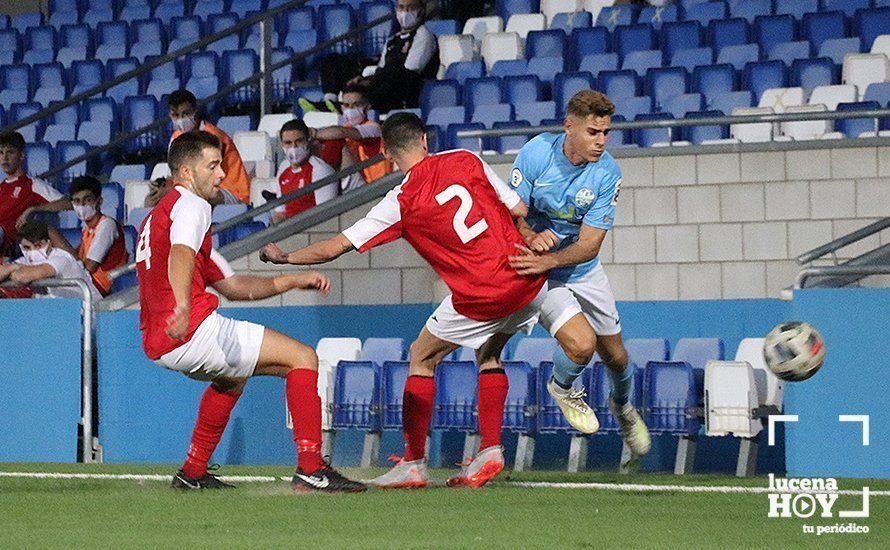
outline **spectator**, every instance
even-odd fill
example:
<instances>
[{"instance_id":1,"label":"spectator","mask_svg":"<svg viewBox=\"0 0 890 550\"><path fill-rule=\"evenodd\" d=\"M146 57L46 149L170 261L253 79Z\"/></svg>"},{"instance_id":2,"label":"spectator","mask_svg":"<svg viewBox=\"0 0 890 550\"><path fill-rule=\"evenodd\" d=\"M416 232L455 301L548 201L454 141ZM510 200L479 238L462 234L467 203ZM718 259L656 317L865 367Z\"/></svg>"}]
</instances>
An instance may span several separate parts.
<instances>
[{"instance_id":1,"label":"spectator","mask_svg":"<svg viewBox=\"0 0 890 550\"><path fill-rule=\"evenodd\" d=\"M38 220L29 220L22 225L18 232L19 245L23 256L10 264L0 265L0 282L9 279L21 285L27 285L38 280L52 278L66 279L75 278L84 280L90 289L92 301L97 301L101 296L93 284L90 276L81 263L66 251L54 246L50 240L49 229L46 223ZM50 297L75 298L83 298L80 289L72 287L55 287L46 289L46 294Z\"/></svg>"},{"instance_id":2,"label":"spectator","mask_svg":"<svg viewBox=\"0 0 890 550\"><path fill-rule=\"evenodd\" d=\"M280 130L279 142L286 156L289 165L279 176L279 193L283 196L334 174L334 169L320 158L311 154L309 147L309 129L302 120L292 120L285 123ZM272 222L277 223L337 196L339 183L335 182L285 204L273 213Z\"/></svg>"},{"instance_id":3,"label":"spectator","mask_svg":"<svg viewBox=\"0 0 890 550\"><path fill-rule=\"evenodd\" d=\"M362 88L351 84L341 94L341 105L343 109L342 125L311 130L310 138L325 142L331 140L342 140L342 162L338 169L343 169L356 163L364 161L382 152L383 144L380 124L368 118L368 111L370 106ZM354 189L365 183L371 182L391 172L393 168L391 161L384 160L344 179L342 186L344 191Z\"/></svg>"},{"instance_id":4,"label":"spectator","mask_svg":"<svg viewBox=\"0 0 890 550\"><path fill-rule=\"evenodd\" d=\"M174 131L171 137L171 142L184 133L196 130L203 130L217 137L220 141L223 159L222 166L225 176L221 186L222 196L216 201L211 201L212 204L241 202L246 204L250 202L250 180L246 171L239 153L232 140L226 133L207 121L200 118L197 109L197 99L190 91L182 89L174 92L169 97L169 115L174 127Z\"/></svg>"},{"instance_id":5,"label":"spectator","mask_svg":"<svg viewBox=\"0 0 890 550\"><path fill-rule=\"evenodd\" d=\"M423 25L426 10L422 0L396 0L396 17L401 30L386 41L372 76L366 77L359 75L361 68L359 64L340 55L332 55L320 60L319 65L322 87L328 99L334 98L348 83L365 87L370 104L379 112L385 112L399 108L414 108L418 106L419 96L424 79L435 78L439 65L436 36ZM298 102L304 112L315 110L319 107L302 98Z\"/></svg>"},{"instance_id":6,"label":"spectator","mask_svg":"<svg viewBox=\"0 0 890 550\"><path fill-rule=\"evenodd\" d=\"M55 189L40 179L31 177L25 173L24 167L25 155L25 140L19 132L0 134L0 164L7 177L0 185L0 242L0 257L16 255L17 228L26 222L31 214L42 211L53 212L71 209L70 201Z\"/></svg>"},{"instance_id":7,"label":"spectator","mask_svg":"<svg viewBox=\"0 0 890 550\"><path fill-rule=\"evenodd\" d=\"M127 264L129 260L123 228L119 221L105 215L101 211L102 202L101 185L96 178L89 176L80 176L73 181L70 188L71 201L76 215L83 223L82 238L76 254L92 277L93 282L103 296L107 296L111 290L112 282L108 275L110 271Z\"/></svg>"}]
</instances>

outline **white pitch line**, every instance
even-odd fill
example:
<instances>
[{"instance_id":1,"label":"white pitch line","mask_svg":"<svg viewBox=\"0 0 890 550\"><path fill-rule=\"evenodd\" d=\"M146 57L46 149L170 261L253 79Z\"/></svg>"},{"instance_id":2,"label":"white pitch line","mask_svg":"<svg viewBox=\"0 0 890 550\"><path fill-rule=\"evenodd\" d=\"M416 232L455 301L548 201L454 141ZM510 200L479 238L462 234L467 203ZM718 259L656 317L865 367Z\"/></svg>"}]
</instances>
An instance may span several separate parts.
<instances>
[{"instance_id":1,"label":"white pitch line","mask_svg":"<svg viewBox=\"0 0 890 550\"><path fill-rule=\"evenodd\" d=\"M144 474L98 474L76 473L47 473L25 472L0 472L0 477L15 478L54 479L87 479L110 480L155 481L170 481L174 475ZM239 482L273 482L280 479L272 476L220 476L220 478L226 481ZM291 478L279 478L288 480Z\"/></svg>"},{"instance_id":2,"label":"white pitch line","mask_svg":"<svg viewBox=\"0 0 890 550\"><path fill-rule=\"evenodd\" d=\"M542 482L506 482L509 486L532 488L589 489L637 492L677 492L700 493L735 493L764 494L778 492L767 487L721 486L698 486L639 484L608 483ZM828 493L844 495L862 495L862 490L839 490L835 491L827 491ZM870 491L869 495L890 496L890 491ZM805 491L781 491L793 493L798 492L802 493Z\"/></svg>"}]
</instances>

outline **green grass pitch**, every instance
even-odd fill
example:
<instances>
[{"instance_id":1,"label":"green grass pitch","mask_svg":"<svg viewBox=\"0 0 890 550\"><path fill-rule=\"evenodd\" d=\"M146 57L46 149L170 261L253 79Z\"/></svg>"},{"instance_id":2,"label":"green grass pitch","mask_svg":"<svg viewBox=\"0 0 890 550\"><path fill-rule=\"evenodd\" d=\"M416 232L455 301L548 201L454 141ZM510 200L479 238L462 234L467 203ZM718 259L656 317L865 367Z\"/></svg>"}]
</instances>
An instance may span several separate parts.
<instances>
[{"instance_id":1,"label":"green grass pitch","mask_svg":"<svg viewBox=\"0 0 890 550\"><path fill-rule=\"evenodd\" d=\"M509 485L514 481L584 482L767 487L766 477L743 479L722 476L639 474L620 476L612 473L506 472L488 487L479 490L436 488L407 491L372 491L358 495L295 495L285 481L241 483L234 491L181 493L168 489L166 482L94 479L31 479L0 477L0 531L3 548L158 547L409 548L754 548L831 547L886 548L890 526L890 496L872 495L870 518L854 520L869 527L869 534L803 534L802 524L827 525L851 521L843 519L769 519L766 494L654 492L561 488L526 488ZM123 465L0 464L0 472L171 474L176 467ZM221 475L288 475L285 467L225 467ZM839 480L840 489L857 489L866 484L873 490L890 490L890 481ZM841 495L835 508L857 509L858 497ZM348 474L361 478L376 475L379 471L346 470ZM432 477L441 485L452 471L436 470Z\"/></svg>"}]
</instances>

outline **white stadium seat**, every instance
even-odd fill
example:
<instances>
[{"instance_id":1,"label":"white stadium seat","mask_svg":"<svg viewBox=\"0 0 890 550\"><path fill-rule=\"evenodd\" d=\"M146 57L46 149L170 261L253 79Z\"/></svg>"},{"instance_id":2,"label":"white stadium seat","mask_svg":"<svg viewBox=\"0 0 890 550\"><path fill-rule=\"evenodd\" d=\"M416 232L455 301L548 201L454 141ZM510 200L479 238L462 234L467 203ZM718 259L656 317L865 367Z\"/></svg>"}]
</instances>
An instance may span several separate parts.
<instances>
[{"instance_id":1,"label":"white stadium seat","mask_svg":"<svg viewBox=\"0 0 890 550\"><path fill-rule=\"evenodd\" d=\"M296 118L293 113L282 113L280 114L265 114L260 120L256 131L264 132L273 140L273 144L277 142L280 129L285 123Z\"/></svg>"},{"instance_id":2,"label":"white stadium seat","mask_svg":"<svg viewBox=\"0 0 890 550\"><path fill-rule=\"evenodd\" d=\"M469 35L442 35L438 39L440 62L442 69L442 75L451 63L465 61L471 61L476 59L476 50L475 41L473 37Z\"/></svg>"},{"instance_id":3,"label":"white stadium seat","mask_svg":"<svg viewBox=\"0 0 890 550\"><path fill-rule=\"evenodd\" d=\"M534 14L515 14L510 17L507 23L506 30L507 33L515 33L524 41L530 31L543 30L546 28L546 19L544 15L539 12Z\"/></svg>"},{"instance_id":4,"label":"white stadium seat","mask_svg":"<svg viewBox=\"0 0 890 550\"><path fill-rule=\"evenodd\" d=\"M510 60L521 59L524 54L523 44L518 34L514 32L505 32L503 33L495 33L486 35L483 41L481 52L483 58L486 64L487 70L490 71L495 62L501 60Z\"/></svg>"},{"instance_id":5,"label":"white stadium seat","mask_svg":"<svg viewBox=\"0 0 890 550\"><path fill-rule=\"evenodd\" d=\"M604 7L611 6L614 4L613 0L583 0L583 6L584 10L590 12L592 16L593 21L595 22L600 12Z\"/></svg>"},{"instance_id":6,"label":"white stadium seat","mask_svg":"<svg viewBox=\"0 0 890 550\"><path fill-rule=\"evenodd\" d=\"M569 13L583 10L584 9L582 0L541 0L540 7L541 11L545 16L548 24L550 24L557 13Z\"/></svg>"},{"instance_id":7,"label":"white stadium seat","mask_svg":"<svg viewBox=\"0 0 890 550\"><path fill-rule=\"evenodd\" d=\"M267 190L271 191L277 195L279 192L279 187L277 178L255 178L251 180L250 187L250 199L251 203L255 208L269 202L264 198L262 196L262 192Z\"/></svg>"},{"instance_id":8,"label":"white stadium seat","mask_svg":"<svg viewBox=\"0 0 890 550\"><path fill-rule=\"evenodd\" d=\"M705 368L705 416L706 432L708 436L723 436L731 434L740 437L755 437L762 429L762 423L753 417L752 411L758 406L758 393L752 367L747 362L709 361Z\"/></svg>"},{"instance_id":9,"label":"white stadium seat","mask_svg":"<svg viewBox=\"0 0 890 550\"><path fill-rule=\"evenodd\" d=\"M828 110L832 111L836 110L839 103L857 101L857 90L855 86L851 85L834 85L832 86L820 86L815 88L812 93L809 100L809 105L815 105L820 104L825 106Z\"/></svg>"},{"instance_id":10,"label":"white stadium seat","mask_svg":"<svg viewBox=\"0 0 890 550\"><path fill-rule=\"evenodd\" d=\"M241 157L244 162L255 162L273 158L272 141L266 133L261 131L253 132L236 132L233 137L233 141Z\"/></svg>"},{"instance_id":11,"label":"white stadium seat","mask_svg":"<svg viewBox=\"0 0 890 550\"><path fill-rule=\"evenodd\" d=\"M131 211L136 208L140 208L144 206L144 202L150 190L150 181L146 180L127 180L124 184L124 198L125 208L127 212Z\"/></svg>"},{"instance_id":12,"label":"white stadium seat","mask_svg":"<svg viewBox=\"0 0 890 550\"><path fill-rule=\"evenodd\" d=\"M303 120L309 128L322 128L339 125L339 116L337 113L325 112L315 112L304 113Z\"/></svg>"},{"instance_id":13,"label":"white stadium seat","mask_svg":"<svg viewBox=\"0 0 890 550\"><path fill-rule=\"evenodd\" d=\"M880 53L876 54L847 54L844 59L843 70L843 83L855 85L860 92L860 96L856 99L861 99L861 98L869 84L879 82L890 80L890 62L887 55Z\"/></svg>"},{"instance_id":14,"label":"white stadium seat","mask_svg":"<svg viewBox=\"0 0 890 550\"><path fill-rule=\"evenodd\" d=\"M788 107L805 105L805 93L803 88L799 87L793 88L773 88L765 90L762 95L759 103L759 107L767 107L772 108L775 113L784 113Z\"/></svg>"},{"instance_id":15,"label":"white stadium seat","mask_svg":"<svg viewBox=\"0 0 890 550\"><path fill-rule=\"evenodd\" d=\"M474 17L467 20L463 28L463 35L469 35L473 37L477 43L481 43L485 35L489 33L498 33L504 31L504 21L498 16L489 16L487 17Z\"/></svg>"},{"instance_id":16,"label":"white stadium seat","mask_svg":"<svg viewBox=\"0 0 890 550\"><path fill-rule=\"evenodd\" d=\"M749 143L768 142L772 140L772 123L766 122L762 123L736 124L731 125L731 135L743 143ZM732 111L732 116L745 116L754 115L773 114L773 109L765 107L763 108L737 108Z\"/></svg>"},{"instance_id":17,"label":"white stadium seat","mask_svg":"<svg viewBox=\"0 0 890 550\"><path fill-rule=\"evenodd\" d=\"M327 406L333 402L333 394L335 371L338 362L342 360L355 361L359 359L362 345L358 338L322 338L318 343L316 350L319 361L318 392L322 399L322 428L330 431L332 422L330 406Z\"/></svg>"},{"instance_id":18,"label":"white stadium seat","mask_svg":"<svg viewBox=\"0 0 890 550\"><path fill-rule=\"evenodd\" d=\"M153 168L149 179L153 181L159 178L171 176L171 170L166 162L162 162L156 164Z\"/></svg>"},{"instance_id":19,"label":"white stadium seat","mask_svg":"<svg viewBox=\"0 0 890 550\"><path fill-rule=\"evenodd\" d=\"M886 56L890 57L890 34L885 34L877 37L872 45L870 53L875 54L883 54Z\"/></svg>"},{"instance_id":20,"label":"white stadium seat","mask_svg":"<svg viewBox=\"0 0 890 550\"><path fill-rule=\"evenodd\" d=\"M766 365L763 355L763 338L745 338L740 343L734 361L743 361L749 363L753 369L758 393L758 403L762 406L775 406L779 411L783 411L784 382L773 374Z\"/></svg>"},{"instance_id":21,"label":"white stadium seat","mask_svg":"<svg viewBox=\"0 0 890 550\"><path fill-rule=\"evenodd\" d=\"M781 123L781 134L790 138L796 141L801 141L819 139L832 130L832 122L824 120L816 120L812 121L799 121L785 122ZM826 106L822 104L808 105L787 108L786 113L795 113L824 112L828 110Z\"/></svg>"}]
</instances>

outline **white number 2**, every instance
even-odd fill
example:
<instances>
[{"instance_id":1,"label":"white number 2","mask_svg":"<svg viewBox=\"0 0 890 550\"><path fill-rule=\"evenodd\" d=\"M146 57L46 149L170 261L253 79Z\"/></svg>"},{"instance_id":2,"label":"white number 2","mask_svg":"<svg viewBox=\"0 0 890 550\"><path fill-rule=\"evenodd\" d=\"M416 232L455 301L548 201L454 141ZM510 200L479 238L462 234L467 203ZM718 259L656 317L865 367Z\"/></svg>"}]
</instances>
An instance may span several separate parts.
<instances>
[{"instance_id":1,"label":"white number 2","mask_svg":"<svg viewBox=\"0 0 890 550\"><path fill-rule=\"evenodd\" d=\"M151 259L150 238L151 215L146 220L136 248L136 261L137 263L145 261L145 268L150 270L151 266L150 257Z\"/></svg>"},{"instance_id":2,"label":"white number 2","mask_svg":"<svg viewBox=\"0 0 890 550\"><path fill-rule=\"evenodd\" d=\"M453 184L438 194L435 198L439 205L444 205L452 199L456 197L460 200L460 205L453 219L453 225L454 229L464 245L481 234L489 227L484 217L470 227L465 224L473 205L473 198L466 188L457 184Z\"/></svg>"}]
</instances>

